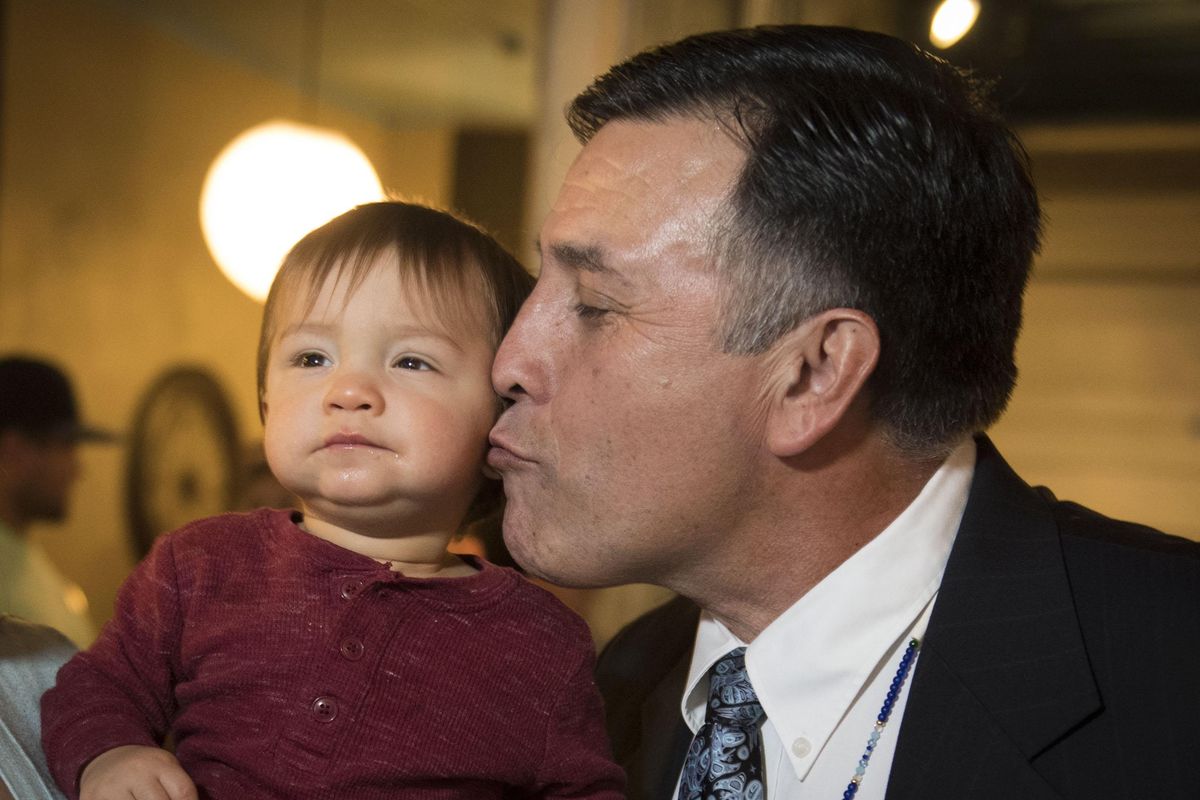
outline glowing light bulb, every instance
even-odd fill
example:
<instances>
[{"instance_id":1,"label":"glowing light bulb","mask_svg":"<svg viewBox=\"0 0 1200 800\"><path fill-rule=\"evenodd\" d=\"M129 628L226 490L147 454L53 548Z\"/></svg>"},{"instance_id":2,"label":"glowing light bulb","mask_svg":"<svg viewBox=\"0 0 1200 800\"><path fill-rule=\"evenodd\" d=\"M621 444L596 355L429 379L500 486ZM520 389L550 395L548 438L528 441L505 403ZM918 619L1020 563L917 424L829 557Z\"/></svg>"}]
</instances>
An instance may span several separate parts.
<instances>
[{"instance_id":1,"label":"glowing light bulb","mask_svg":"<svg viewBox=\"0 0 1200 800\"><path fill-rule=\"evenodd\" d=\"M212 256L225 276L249 296L262 302L284 255L303 235L356 205L383 199L384 192L376 172L362 151L346 137L334 131L285 121L272 121L255 127L238 136L220 153L207 174L201 194L200 213L202 231Z\"/></svg>"},{"instance_id":2,"label":"glowing light bulb","mask_svg":"<svg viewBox=\"0 0 1200 800\"><path fill-rule=\"evenodd\" d=\"M959 41L974 25L980 12L980 4L975 0L943 0L933 16L930 28L930 41L939 48L946 49Z\"/></svg>"}]
</instances>

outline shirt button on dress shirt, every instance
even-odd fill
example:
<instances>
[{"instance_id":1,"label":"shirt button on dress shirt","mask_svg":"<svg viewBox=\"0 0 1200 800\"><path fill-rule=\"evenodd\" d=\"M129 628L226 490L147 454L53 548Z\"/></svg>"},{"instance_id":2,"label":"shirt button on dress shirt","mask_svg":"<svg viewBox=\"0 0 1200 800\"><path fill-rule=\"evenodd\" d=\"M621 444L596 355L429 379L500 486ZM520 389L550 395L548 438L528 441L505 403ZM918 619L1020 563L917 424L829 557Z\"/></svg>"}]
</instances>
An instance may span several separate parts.
<instances>
[{"instance_id":1,"label":"shirt button on dress shirt","mask_svg":"<svg viewBox=\"0 0 1200 800\"><path fill-rule=\"evenodd\" d=\"M338 711L337 702L333 697L321 696L315 699L311 705L310 710L314 718L320 722L331 722L336 718Z\"/></svg>"},{"instance_id":2,"label":"shirt button on dress shirt","mask_svg":"<svg viewBox=\"0 0 1200 800\"><path fill-rule=\"evenodd\" d=\"M346 637L341 643L339 648L342 655L347 659L353 661L359 660L364 655L364 646L362 641L356 637Z\"/></svg>"},{"instance_id":3,"label":"shirt button on dress shirt","mask_svg":"<svg viewBox=\"0 0 1200 800\"><path fill-rule=\"evenodd\" d=\"M802 737L794 739L791 748L794 755L799 758L803 758L809 755L811 751L811 744L808 739Z\"/></svg>"}]
</instances>

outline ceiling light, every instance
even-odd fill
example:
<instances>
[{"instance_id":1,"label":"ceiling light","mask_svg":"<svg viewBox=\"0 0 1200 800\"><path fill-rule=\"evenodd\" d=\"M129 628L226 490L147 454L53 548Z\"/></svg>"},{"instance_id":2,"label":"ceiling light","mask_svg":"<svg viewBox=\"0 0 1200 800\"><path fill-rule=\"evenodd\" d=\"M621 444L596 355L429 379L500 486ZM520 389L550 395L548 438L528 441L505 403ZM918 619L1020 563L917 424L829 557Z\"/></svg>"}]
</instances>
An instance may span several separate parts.
<instances>
[{"instance_id":1,"label":"ceiling light","mask_svg":"<svg viewBox=\"0 0 1200 800\"><path fill-rule=\"evenodd\" d=\"M980 4L975 0L943 0L933 16L930 28L930 41L939 48L944 49L948 48L960 40L973 26L980 12Z\"/></svg>"},{"instance_id":2,"label":"ceiling light","mask_svg":"<svg viewBox=\"0 0 1200 800\"><path fill-rule=\"evenodd\" d=\"M335 131L286 121L273 121L252 128L234 139L217 157L206 176L200 200L201 228L210 251L222 272L241 290L258 301L264 300L283 257L301 236L358 204L383 199L384 193L377 174L364 153L345 136Z\"/></svg>"}]
</instances>

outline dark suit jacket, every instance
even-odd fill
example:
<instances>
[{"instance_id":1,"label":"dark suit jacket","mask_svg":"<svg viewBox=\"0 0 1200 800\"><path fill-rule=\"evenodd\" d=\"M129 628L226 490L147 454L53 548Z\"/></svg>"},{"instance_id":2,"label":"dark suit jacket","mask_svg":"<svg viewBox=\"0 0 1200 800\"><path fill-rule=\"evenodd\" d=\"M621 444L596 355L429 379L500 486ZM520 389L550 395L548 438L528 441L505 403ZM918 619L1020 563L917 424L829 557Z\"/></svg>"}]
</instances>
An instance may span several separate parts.
<instances>
[{"instance_id":1,"label":"dark suit jacket","mask_svg":"<svg viewBox=\"0 0 1200 800\"><path fill-rule=\"evenodd\" d=\"M915 671L887 791L887 800L984 800L1200 798L1200 544L1109 519L1074 504L1056 501L1047 490L1030 488L1007 465L986 438L980 436L976 470L962 524L951 553ZM678 712L699 613L695 605L679 598L643 616L620 633L602 652L596 676L607 703L609 728L616 756L629 773L631 800L670 800L690 735Z\"/></svg>"}]
</instances>

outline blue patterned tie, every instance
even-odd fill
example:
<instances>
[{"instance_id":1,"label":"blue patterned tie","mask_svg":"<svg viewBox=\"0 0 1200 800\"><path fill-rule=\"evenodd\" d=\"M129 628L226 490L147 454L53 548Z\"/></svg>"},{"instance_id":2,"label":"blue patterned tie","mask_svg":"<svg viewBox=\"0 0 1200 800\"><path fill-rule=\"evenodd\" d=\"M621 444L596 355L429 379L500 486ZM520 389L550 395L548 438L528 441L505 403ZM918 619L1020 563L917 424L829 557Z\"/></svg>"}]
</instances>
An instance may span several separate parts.
<instances>
[{"instance_id":1,"label":"blue patterned tie","mask_svg":"<svg viewBox=\"0 0 1200 800\"><path fill-rule=\"evenodd\" d=\"M741 647L729 652L711 668L709 699L705 722L695 736L689 748L683 770L677 800L765 800L765 780L762 763L760 728L765 715L747 675L744 660L745 648Z\"/></svg>"}]
</instances>

